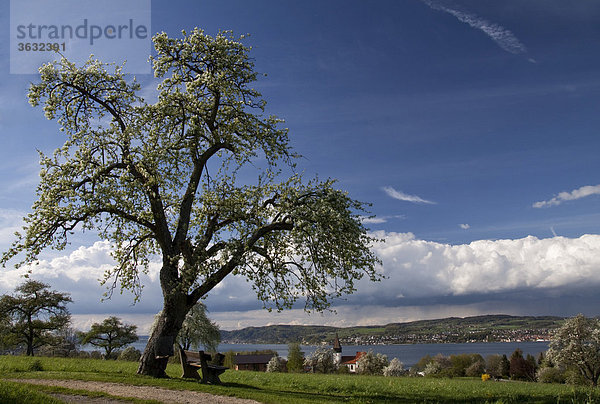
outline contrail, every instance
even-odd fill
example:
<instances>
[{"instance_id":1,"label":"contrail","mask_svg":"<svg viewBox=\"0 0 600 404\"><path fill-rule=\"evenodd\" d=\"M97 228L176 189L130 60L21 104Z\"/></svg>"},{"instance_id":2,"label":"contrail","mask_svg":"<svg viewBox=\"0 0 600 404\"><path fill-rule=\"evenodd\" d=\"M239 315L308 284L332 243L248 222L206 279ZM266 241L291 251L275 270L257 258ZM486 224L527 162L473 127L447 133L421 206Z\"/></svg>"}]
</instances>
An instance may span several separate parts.
<instances>
[{"instance_id":1,"label":"contrail","mask_svg":"<svg viewBox=\"0 0 600 404\"><path fill-rule=\"evenodd\" d=\"M436 202L426 200L418 196L406 194L400 191L395 190L392 186L387 186L382 188L385 193L389 196L393 198L401 201L405 201L415 203L432 204L436 204Z\"/></svg>"},{"instance_id":2,"label":"contrail","mask_svg":"<svg viewBox=\"0 0 600 404\"><path fill-rule=\"evenodd\" d=\"M518 54L527 52L525 45L520 42L511 31L497 24L488 21L474 14L457 9L457 7L452 8L444 5L437 1L431 0L421 0L432 9L446 12L454 16L460 21L468 24L472 27L481 30L491 38L502 49L513 54Z\"/></svg>"}]
</instances>

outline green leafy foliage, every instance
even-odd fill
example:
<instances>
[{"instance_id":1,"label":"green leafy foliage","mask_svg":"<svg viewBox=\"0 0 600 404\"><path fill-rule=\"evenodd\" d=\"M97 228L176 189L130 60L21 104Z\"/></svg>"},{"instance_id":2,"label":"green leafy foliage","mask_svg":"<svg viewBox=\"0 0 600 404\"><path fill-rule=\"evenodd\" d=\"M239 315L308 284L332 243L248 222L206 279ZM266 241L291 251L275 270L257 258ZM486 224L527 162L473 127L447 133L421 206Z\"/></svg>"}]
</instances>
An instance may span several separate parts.
<instances>
[{"instance_id":1,"label":"green leafy foliage","mask_svg":"<svg viewBox=\"0 0 600 404\"><path fill-rule=\"evenodd\" d=\"M302 352L298 343L292 343L288 345L287 370L290 372L299 372L303 370L304 366L304 353Z\"/></svg>"},{"instance_id":2,"label":"green leafy foliage","mask_svg":"<svg viewBox=\"0 0 600 404\"><path fill-rule=\"evenodd\" d=\"M137 349L132 346L130 346L121 351L121 352L118 357L118 360L127 361L131 361L135 362L139 361L139 360L141 356L141 352Z\"/></svg>"},{"instance_id":3,"label":"green leafy foliage","mask_svg":"<svg viewBox=\"0 0 600 404\"><path fill-rule=\"evenodd\" d=\"M114 355L115 350L139 340L136 333L137 327L136 325L123 324L119 318L112 316L107 318L101 323L96 323L92 324L91 329L86 333L81 333L81 344L90 344L105 350L104 359L114 359Z\"/></svg>"},{"instance_id":4,"label":"green leafy foliage","mask_svg":"<svg viewBox=\"0 0 600 404\"><path fill-rule=\"evenodd\" d=\"M543 383L565 383L566 379L566 376L564 371L557 367L542 367L537 371L536 376L538 382Z\"/></svg>"},{"instance_id":5,"label":"green leafy foliage","mask_svg":"<svg viewBox=\"0 0 600 404\"><path fill-rule=\"evenodd\" d=\"M535 381L535 374L537 366L535 360L532 355L528 354L526 359L525 357L524 359L522 350L517 348L511 355L510 360L510 375L511 379Z\"/></svg>"},{"instance_id":6,"label":"green leafy foliage","mask_svg":"<svg viewBox=\"0 0 600 404\"><path fill-rule=\"evenodd\" d=\"M2 340L5 345L25 345L27 356L33 356L36 349L46 344L55 345L63 340L57 339L55 332L68 326L70 322L70 314L65 305L72 301L68 294L49 290L49 285L29 279L15 289L16 295L3 295L0 299L0 317L4 317L5 322L0 330L4 336Z\"/></svg>"},{"instance_id":7,"label":"green leafy foliage","mask_svg":"<svg viewBox=\"0 0 600 404\"><path fill-rule=\"evenodd\" d=\"M479 369L482 369L484 360L479 354L457 354L453 355L450 355L451 370L453 377L474 376L479 377L484 372L480 372ZM475 373L467 375L467 370L472 367L474 367L469 371Z\"/></svg>"},{"instance_id":8,"label":"green leafy foliage","mask_svg":"<svg viewBox=\"0 0 600 404\"><path fill-rule=\"evenodd\" d=\"M227 367L231 369L235 369L235 357L236 353L232 350L225 352L225 356L223 362L223 366Z\"/></svg>"},{"instance_id":9,"label":"green leafy foliage","mask_svg":"<svg viewBox=\"0 0 600 404\"><path fill-rule=\"evenodd\" d=\"M198 302L188 313L185 319L177 337L177 343L185 350L192 348L197 349L201 344L206 352L217 352L221 337L218 325L209 319L206 314L206 307L202 302Z\"/></svg>"}]
</instances>

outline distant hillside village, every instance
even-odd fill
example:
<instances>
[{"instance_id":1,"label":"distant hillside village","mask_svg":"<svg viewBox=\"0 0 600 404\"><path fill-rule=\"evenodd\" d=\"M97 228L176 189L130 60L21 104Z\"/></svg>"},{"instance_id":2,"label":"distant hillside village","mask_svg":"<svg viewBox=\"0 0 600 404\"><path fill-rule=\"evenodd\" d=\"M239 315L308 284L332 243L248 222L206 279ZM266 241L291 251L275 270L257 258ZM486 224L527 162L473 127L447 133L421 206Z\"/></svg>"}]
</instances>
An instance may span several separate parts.
<instances>
[{"instance_id":1,"label":"distant hillside village","mask_svg":"<svg viewBox=\"0 0 600 404\"><path fill-rule=\"evenodd\" d=\"M299 341L305 345L313 345L330 344L336 334L339 333L340 342L346 345L376 345L426 343L463 343L486 342L524 342L549 340L552 334L565 320L560 317L522 317L503 315L487 315L474 317L427 320L404 323L393 323L382 326L372 326L341 328L322 326L304 326L278 325L262 327L250 327L239 330L221 332L223 343L287 343Z\"/></svg>"},{"instance_id":2,"label":"distant hillside village","mask_svg":"<svg viewBox=\"0 0 600 404\"><path fill-rule=\"evenodd\" d=\"M465 343L488 342L522 342L545 341L550 340L552 329L526 329L504 330L471 331L463 332L441 332L417 334L389 335L365 335L351 336L343 338L342 342L347 345L376 345L399 344L424 343Z\"/></svg>"}]
</instances>

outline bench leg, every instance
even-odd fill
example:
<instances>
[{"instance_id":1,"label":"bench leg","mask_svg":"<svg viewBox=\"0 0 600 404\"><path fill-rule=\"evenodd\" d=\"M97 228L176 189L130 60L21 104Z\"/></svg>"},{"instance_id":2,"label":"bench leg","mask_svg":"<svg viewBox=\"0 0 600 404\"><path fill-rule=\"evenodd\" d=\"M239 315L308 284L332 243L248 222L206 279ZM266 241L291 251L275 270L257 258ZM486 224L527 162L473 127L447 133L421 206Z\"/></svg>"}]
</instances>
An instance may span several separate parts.
<instances>
[{"instance_id":1,"label":"bench leg","mask_svg":"<svg viewBox=\"0 0 600 404\"><path fill-rule=\"evenodd\" d=\"M211 371L209 368L208 373L207 382L210 384L215 384L219 385L222 384L222 383L219 377L219 373L214 371Z\"/></svg>"},{"instance_id":2,"label":"bench leg","mask_svg":"<svg viewBox=\"0 0 600 404\"><path fill-rule=\"evenodd\" d=\"M194 367L186 364L187 365L182 365L183 371L182 378L192 378L198 380L202 379L201 378L198 372L197 368Z\"/></svg>"},{"instance_id":3,"label":"bench leg","mask_svg":"<svg viewBox=\"0 0 600 404\"><path fill-rule=\"evenodd\" d=\"M179 350L180 358L180 362L182 367L183 373L181 377L184 378L191 378L199 380L201 379L196 368L192 366L187 363L187 358L183 350L181 349Z\"/></svg>"}]
</instances>

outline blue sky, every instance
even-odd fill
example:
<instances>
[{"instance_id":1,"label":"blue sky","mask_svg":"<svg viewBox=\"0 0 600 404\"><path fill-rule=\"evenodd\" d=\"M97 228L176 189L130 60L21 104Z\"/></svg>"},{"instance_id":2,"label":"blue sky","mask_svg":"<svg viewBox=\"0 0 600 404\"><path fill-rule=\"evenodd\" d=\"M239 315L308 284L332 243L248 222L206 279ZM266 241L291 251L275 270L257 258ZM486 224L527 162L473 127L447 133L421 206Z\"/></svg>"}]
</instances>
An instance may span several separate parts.
<instances>
[{"instance_id":1,"label":"blue sky","mask_svg":"<svg viewBox=\"0 0 600 404\"><path fill-rule=\"evenodd\" d=\"M285 119L295 149L305 157L298 163L307 176L332 177L356 199L370 202L377 219L368 221L369 228L388 241L374 247L383 260L382 271L389 279L378 285L361 284L356 295L336 303L338 314L305 316L299 309L277 314L262 312L242 279L229 279L206 300L213 317L225 328L273 323L366 324L481 313L598 315L595 291L600 284L600 160L597 154L600 146L600 3L555 0L486 0L320 1L152 1L152 32L164 31L173 36L197 26L214 35L219 29L231 29L237 34L249 33L257 70L268 75L256 84L268 102L268 111ZM3 143L0 155L0 247L7 248L21 217L33 203L37 178L37 149L49 152L62 143L57 124L27 104L26 88L36 75L9 75L9 42L0 40L0 131ZM107 243L78 235L68 251L46 253L36 275L56 288L73 292L75 302L71 308L81 328L105 314L117 314L144 327L160 302L155 273L150 276L141 302L131 307L131 295L118 296L111 302L99 303L103 289L96 284L103 265L110 265ZM9 292L19 281L19 271L8 268L0 272L0 293ZM9 38L9 1L1 5L2 35ZM137 77L150 90L154 83L149 75Z\"/></svg>"}]
</instances>

